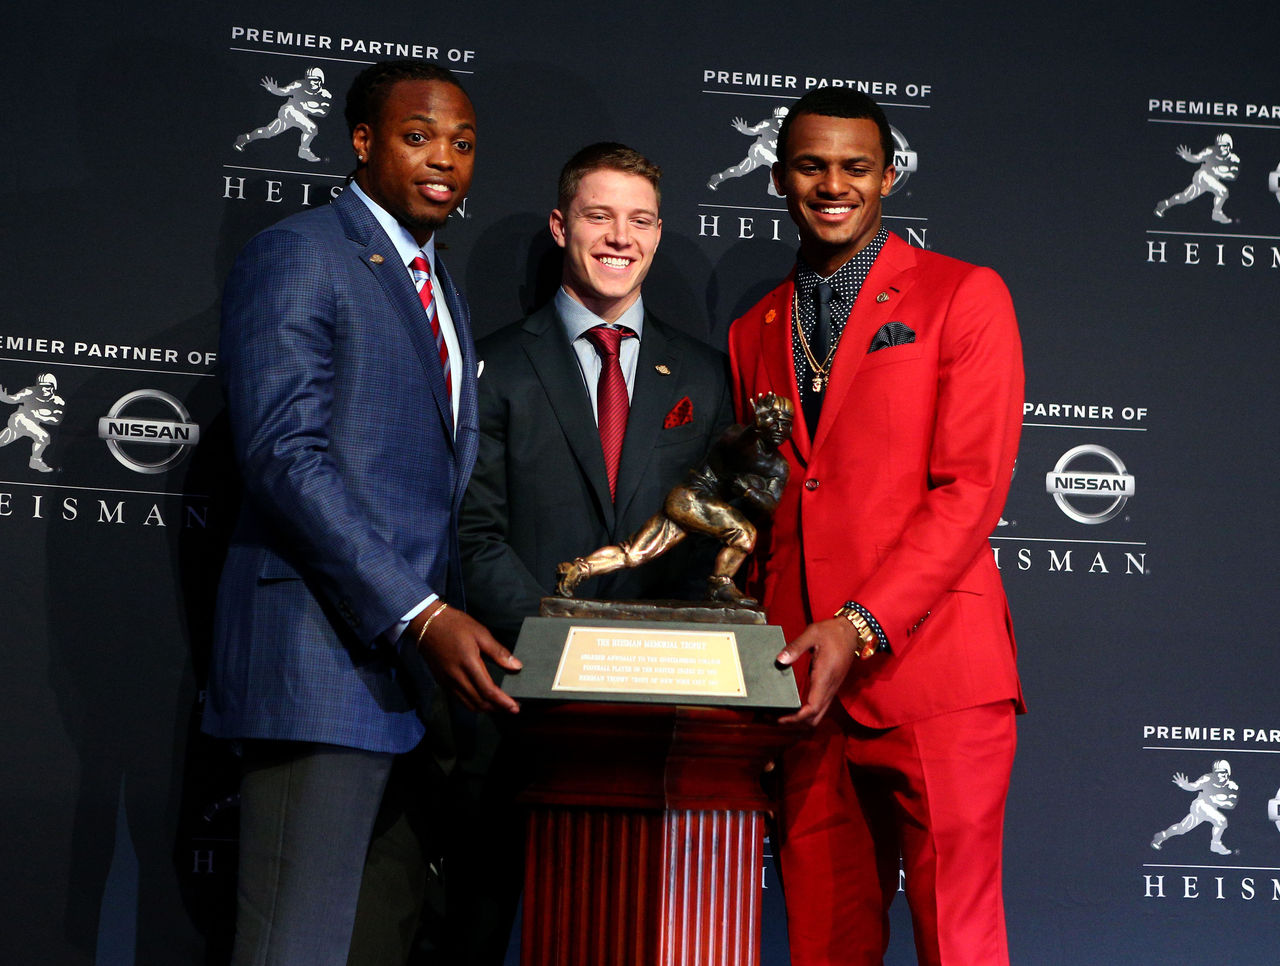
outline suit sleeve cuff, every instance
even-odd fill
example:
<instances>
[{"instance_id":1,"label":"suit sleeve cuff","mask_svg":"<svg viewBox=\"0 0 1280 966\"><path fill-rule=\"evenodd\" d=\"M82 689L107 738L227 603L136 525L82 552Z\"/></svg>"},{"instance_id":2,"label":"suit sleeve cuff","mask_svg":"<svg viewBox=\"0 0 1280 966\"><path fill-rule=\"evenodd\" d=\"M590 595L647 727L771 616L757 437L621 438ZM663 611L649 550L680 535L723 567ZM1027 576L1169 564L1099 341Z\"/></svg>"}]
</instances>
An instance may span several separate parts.
<instances>
[{"instance_id":1,"label":"suit sleeve cuff","mask_svg":"<svg viewBox=\"0 0 1280 966\"><path fill-rule=\"evenodd\" d=\"M431 594L413 608L406 612L398 622L384 634L385 639L390 643L394 644L399 639L415 616L439 599L438 594Z\"/></svg>"}]
</instances>

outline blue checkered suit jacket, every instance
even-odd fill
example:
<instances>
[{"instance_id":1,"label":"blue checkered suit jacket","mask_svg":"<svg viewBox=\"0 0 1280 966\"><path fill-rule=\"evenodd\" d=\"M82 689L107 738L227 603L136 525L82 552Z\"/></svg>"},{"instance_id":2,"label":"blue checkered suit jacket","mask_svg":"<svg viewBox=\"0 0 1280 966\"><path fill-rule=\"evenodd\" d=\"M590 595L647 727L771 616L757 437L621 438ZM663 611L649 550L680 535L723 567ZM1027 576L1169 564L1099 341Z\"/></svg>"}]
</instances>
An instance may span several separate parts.
<instances>
[{"instance_id":1,"label":"blue checkered suit jacket","mask_svg":"<svg viewBox=\"0 0 1280 966\"><path fill-rule=\"evenodd\" d=\"M247 493L220 583L204 729L213 735L315 741L397 754L416 746L424 731L418 715L433 688L411 644L390 645L382 635L431 592L461 604L456 517L477 450L476 362L467 305L440 264L435 274L436 292L447 300L463 352L452 371L462 384L456 438L437 349L417 293L391 242L360 199L348 191L329 205L293 216L256 236L240 255L225 286L220 360L234 442Z\"/></svg>"}]
</instances>

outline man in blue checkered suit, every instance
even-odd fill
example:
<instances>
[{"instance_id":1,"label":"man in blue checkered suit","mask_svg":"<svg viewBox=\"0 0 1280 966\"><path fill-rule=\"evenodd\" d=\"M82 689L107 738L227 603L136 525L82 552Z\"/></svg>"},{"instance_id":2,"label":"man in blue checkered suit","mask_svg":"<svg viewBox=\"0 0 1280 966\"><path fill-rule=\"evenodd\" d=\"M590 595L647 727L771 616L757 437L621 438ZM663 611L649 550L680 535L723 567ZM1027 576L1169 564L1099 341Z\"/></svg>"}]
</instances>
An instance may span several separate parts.
<instances>
[{"instance_id":1,"label":"man in blue checkered suit","mask_svg":"<svg viewBox=\"0 0 1280 966\"><path fill-rule=\"evenodd\" d=\"M472 103L450 72L415 61L373 65L355 80L345 108L357 164L354 180L333 204L292 216L254 238L240 255L225 286L220 353L231 426L247 495L220 584L205 731L240 741L245 748L235 964L345 964L374 819L393 797L393 763L422 743L425 722L445 720L439 683L471 710L516 711L515 703L494 686L482 658L514 671L520 664L462 609L456 518L477 450L476 360L466 304L435 254L434 233L464 198L471 182L476 130Z\"/></svg>"}]
</instances>

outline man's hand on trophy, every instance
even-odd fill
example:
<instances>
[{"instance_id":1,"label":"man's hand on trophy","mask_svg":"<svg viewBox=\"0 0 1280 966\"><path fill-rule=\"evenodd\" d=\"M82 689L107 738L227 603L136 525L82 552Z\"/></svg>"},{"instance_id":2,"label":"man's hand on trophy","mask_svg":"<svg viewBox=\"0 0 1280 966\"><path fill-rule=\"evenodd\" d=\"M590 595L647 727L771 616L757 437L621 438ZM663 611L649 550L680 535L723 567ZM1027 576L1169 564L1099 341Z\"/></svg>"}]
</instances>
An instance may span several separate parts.
<instances>
[{"instance_id":1,"label":"man's hand on trophy","mask_svg":"<svg viewBox=\"0 0 1280 966\"><path fill-rule=\"evenodd\" d=\"M519 712L519 704L496 685L484 664L483 658L487 656L506 671L517 672L523 667L522 662L496 641L485 627L464 612L439 602L414 618L408 632L414 635L419 650L437 682L446 687L470 710Z\"/></svg>"},{"instance_id":2,"label":"man's hand on trophy","mask_svg":"<svg viewBox=\"0 0 1280 966\"><path fill-rule=\"evenodd\" d=\"M776 662L788 667L807 652L812 652L808 685L801 708L793 714L778 719L779 724L799 723L815 726L822 720L859 653L861 645L856 629L843 618L833 618L813 623L777 655Z\"/></svg>"}]
</instances>

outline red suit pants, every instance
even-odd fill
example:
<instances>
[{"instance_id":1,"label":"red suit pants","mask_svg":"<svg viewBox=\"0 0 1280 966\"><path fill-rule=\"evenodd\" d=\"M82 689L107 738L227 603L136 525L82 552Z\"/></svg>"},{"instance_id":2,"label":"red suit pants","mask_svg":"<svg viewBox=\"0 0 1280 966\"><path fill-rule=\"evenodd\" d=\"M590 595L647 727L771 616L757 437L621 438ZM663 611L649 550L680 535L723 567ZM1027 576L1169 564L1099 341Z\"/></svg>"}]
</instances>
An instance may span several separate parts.
<instances>
[{"instance_id":1,"label":"red suit pants","mask_svg":"<svg viewBox=\"0 0 1280 966\"><path fill-rule=\"evenodd\" d=\"M837 701L812 735L784 755L780 815L780 861L793 966L879 966L888 944L888 908L899 888L899 857L920 966L1008 966L1008 955L1002 894L1002 846L1004 809L1016 742L1014 704L1006 701L948 713L881 731L854 723Z\"/></svg>"}]
</instances>

